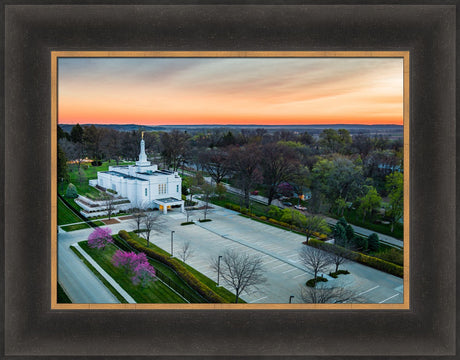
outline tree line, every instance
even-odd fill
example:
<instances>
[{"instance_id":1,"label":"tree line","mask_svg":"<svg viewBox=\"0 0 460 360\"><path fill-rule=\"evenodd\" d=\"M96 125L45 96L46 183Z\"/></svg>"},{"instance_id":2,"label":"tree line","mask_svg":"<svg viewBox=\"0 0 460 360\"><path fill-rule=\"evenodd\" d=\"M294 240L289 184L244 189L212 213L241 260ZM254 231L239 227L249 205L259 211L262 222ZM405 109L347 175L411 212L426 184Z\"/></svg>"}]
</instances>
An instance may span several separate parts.
<instances>
[{"instance_id":1,"label":"tree line","mask_svg":"<svg viewBox=\"0 0 460 360\"><path fill-rule=\"evenodd\" d=\"M401 139L392 140L387 137L361 133L352 136L347 129L325 129L316 138L309 133L284 130L270 132L265 129L236 129L215 128L193 132L174 130L169 132L159 131L144 132L147 156L161 166L175 171L182 170L206 171L217 185L225 179L244 193L244 206L249 207L250 192L258 188L263 188L270 204L283 190L283 186L288 187L291 193L302 194L309 188L312 197L309 210L320 213L334 212L340 217L348 204L354 204L364 219L381 206L382 197L388 196L390 205L387 212L393 225L402 217L403 189L403 143ZM142 129L135 131L125 132L103 127L77 125L67 134L58 125L58 179L64 179L66 175L65 160L72 160L80 167L82 159L87 158L97 161L113 160L118 164L120 160L137 160Z\"/></svg>"}]
</instances>

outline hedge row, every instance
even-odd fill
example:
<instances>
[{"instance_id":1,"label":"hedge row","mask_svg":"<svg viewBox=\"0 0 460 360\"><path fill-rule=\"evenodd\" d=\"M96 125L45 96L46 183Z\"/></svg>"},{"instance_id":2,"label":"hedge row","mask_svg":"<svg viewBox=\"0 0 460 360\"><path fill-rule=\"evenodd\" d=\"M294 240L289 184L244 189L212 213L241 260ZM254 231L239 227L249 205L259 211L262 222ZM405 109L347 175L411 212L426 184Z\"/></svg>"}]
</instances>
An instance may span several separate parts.
<instances>
[{"instance_id":1,"label":"hedge row","mask_svg":"<svg viewBox=\"0 0 460 360\"><path fill-rule=\"evenodd\" d=\"M268 218L265 216L261 216L259 217L253 213L249 212L249 210L245 208L238 205L233 204L229 203L226 203L225 206L227 208L241 213L249 216L263 221L267 221L271 223L291 230L291 229L300 232L304 233L305 231L302 229L298 227L289 224L285 222L280 221L273 218ZM327 239L327 235L316 232L315 231L312 235L318 238L323 240Z\"/></svg>"},{"instance_id":2,"label":"hedge row","mask_svg":"<svg viewBox=\"0 0 460 360\"><path fill-rule=\"evenodd\" d=\"M211 303L225 303L226 301L207 286L200 281L192 274L177 260L166 255L157 252L152 249L145 247L134 240L131 237L125 230L122 230L117 234L130 245L137 250L143 252L148 256L165 264L175 270L178 275L195 290L204 297Z\"/></svg>"},{"instance_id":3,"label":"hedge row","mask_svg":"<svg viewBox=\"0 0 460 360\"><path fill-rule=\"evenodd\" d=\"M346 258L374 268L402 278L404 273L403 268L404 267L383 260L378 258L359 253L334 244L327 243L316 239L311 239L308 244L309 245L326 251L335 253L339 253Z\"/></svg>"}]
</instances>

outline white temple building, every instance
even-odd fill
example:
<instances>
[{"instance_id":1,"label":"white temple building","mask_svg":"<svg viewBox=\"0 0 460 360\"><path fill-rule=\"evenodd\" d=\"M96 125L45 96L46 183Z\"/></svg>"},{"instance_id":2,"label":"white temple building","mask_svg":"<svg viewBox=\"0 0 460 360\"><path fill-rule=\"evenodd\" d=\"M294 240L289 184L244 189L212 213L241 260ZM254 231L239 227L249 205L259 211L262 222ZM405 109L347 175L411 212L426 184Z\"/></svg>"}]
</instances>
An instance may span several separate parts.
<instances>
[{"instance_id":1,"label":"white temple building","mask_svg":"<svg viewBox=\"0 0 460 360\"><path fill-rule=\"evenodd\" d=\"M90 180L89 184L100 188L109 189L116 193L117 197L129 199L131 207L157 208L165 214L173 206L180 206L183 213L184 209L184 202L181 198L181 194L182 180L178 173L165 170L158 170L158 165L153 165L147 160L147 156L145 152L145 143L142 136L140 147L139 161L134 165L120 166L109 166L109 171L98 172L97 179Z\"/></svg>"}]
</instances>

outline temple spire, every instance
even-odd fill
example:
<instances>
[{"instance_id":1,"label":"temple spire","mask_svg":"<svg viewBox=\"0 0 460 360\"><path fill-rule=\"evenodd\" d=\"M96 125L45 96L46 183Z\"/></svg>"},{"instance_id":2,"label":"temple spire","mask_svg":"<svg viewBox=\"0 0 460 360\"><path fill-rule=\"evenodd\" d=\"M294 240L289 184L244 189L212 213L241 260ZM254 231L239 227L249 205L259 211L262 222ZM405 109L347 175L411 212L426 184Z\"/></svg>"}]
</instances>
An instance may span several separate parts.
<instances>
[{"instance_id":1,"label":"temple spire","mask_svg":"<svg viewBox=\"0 0 460 360\"><path fill-rule=\"evenodd\" d=\"M139 159L136 163L137 166L149 166L152 164L148 161L147 160L147 156L145 152L145 142L143 138L143 133L145 132L142 132L142 138L140 144L140 148Z\"/></svg>"}]
</instances>

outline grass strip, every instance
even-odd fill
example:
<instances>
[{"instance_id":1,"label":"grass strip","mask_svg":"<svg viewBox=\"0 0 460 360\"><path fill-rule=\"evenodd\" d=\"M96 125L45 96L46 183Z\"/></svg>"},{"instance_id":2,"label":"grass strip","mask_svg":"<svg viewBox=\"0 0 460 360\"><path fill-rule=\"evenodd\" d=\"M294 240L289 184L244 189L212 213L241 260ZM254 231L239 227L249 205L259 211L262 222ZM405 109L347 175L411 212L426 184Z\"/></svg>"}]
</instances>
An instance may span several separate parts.
<instances>
[{"instance_id":1,"label":"grass strip","mask_svg":"<svg viewBox=\"0 0 460 360\"><path fill-rule=\"evenodd\" d=\"M71 211L64 203L60 198L58 198L57 209L58 221L58 225L59 225L71 224L76 223L83 221Z\"/></svg>"},{"instance_id":2,"label":"grass strip","mask_svg":"<svg viewBox=\"0 0 460 360\"><path fill-rule=\"evenodd\" d=\"M89 228L89 225L85 223L79 223L81 224L76 224L63 226L60 228L67 232L69 232L83 229L88 228Z\"/></svg>"},{"instance_id":3,"label":"grass strip","mask_svg":"<svg viewBox=\"0 0 460 360\"><path fill-rule=\"evenodd\" d=\"M72 302L63 289L59 283L57 283L57 303L72 303Z\"/></svg>"},{"instance_id":4,"label":"grass strip","mask_svg":"<svg viewBox=\"0 0 460 360\"><path fill-rule=\"evenodd\" d=\"M85 252L87 252L125 291L138 303L187 303L184 299L161 281L150 282L147 286L143 287L140 285L134 285L131 280L131 276L122 269L114 267L111 262L113 255L117 249L117 247L113 245L107 246L105 250L101 250L93 249L88 246L86 241L79 242L79 244Z\"/></svg>"},{"instance_id":5,"label":"grass strip","mask_svg":"<svg viewBox=\"0 0 460 360\"><path fill-rule=\"evenodd\" d=\"M128 303L125 299L108 281L96 270L92 264L88 262L86 258L82 255L80 253L74 246L70 246L71 249L83 262L95 275L104 285L120 302L121 303Z\"/></svg>"}]
</instances>

